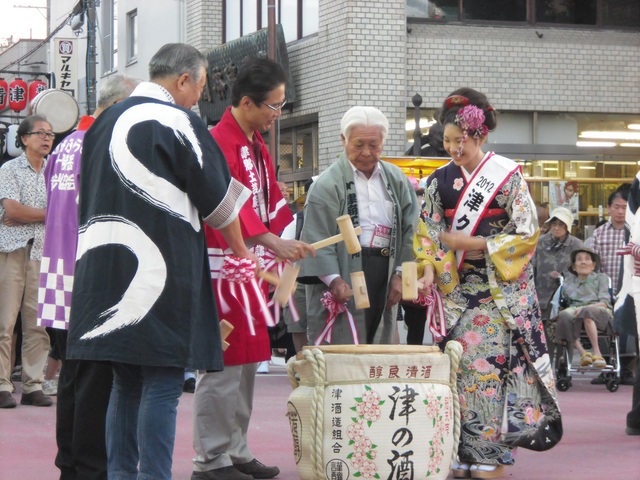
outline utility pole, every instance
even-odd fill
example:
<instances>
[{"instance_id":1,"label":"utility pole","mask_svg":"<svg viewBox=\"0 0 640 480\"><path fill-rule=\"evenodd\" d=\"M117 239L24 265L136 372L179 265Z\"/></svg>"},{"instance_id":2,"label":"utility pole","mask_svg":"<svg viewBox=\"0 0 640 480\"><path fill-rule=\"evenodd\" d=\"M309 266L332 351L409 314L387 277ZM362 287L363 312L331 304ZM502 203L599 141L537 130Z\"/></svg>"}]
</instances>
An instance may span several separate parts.
<instances>
[{"instance_id":1,"label":"utility pole","mask_svg":"<svg viewBox=\"0 0 640 480\"><path fill-rule=\"evenodd\" d=\"M96 95L97 75L96 70L97 59L96 36L96 0L84 0L87 17L87 48L88 50L86 72L87 76L86 82L87 86L87 100L88 110L87 114L90 115L96 110Z\"/></svg>"},{"instance_id":2,"label":"utility pole","mask_svg":"<svg viewBox=\"0 0 640 480\"><path fill-rule=\"evenodd\" d=\"M268 0L267 12L268 24L267 58L277 62L276 45L276 7L275 0ZM278 154L279 140L279 118L271 125L269 132L269 153L274 163L274 167L277 173L279 160Z\"/></svg>"}]
</instances>

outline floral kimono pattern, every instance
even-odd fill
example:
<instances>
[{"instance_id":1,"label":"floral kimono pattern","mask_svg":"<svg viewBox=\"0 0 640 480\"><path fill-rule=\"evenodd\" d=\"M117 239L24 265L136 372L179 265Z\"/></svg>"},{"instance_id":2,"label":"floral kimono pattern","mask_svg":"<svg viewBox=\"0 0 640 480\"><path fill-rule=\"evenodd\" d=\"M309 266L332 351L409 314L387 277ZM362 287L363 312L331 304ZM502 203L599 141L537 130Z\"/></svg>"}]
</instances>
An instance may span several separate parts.
<instances>
[{"instance_id":1,"label":"floral kimono pattern","mask_svg":"<svg viewBox=\"0 0 640 480\"><path fill-rule=\"evenodd\" d=\"M419 276L427 262L435 267L437 288L444 294L447 329L445 341L456 340L462 344L463 352L458 377L462 418L459 457L462 462L511 465L515 462L513 446L544 450L558 442L561 435L561 420L534 283L533 270L530 260L534 253L538 234L536 211L525 181L519 171L512 173L485 210L474 234L486 238L488 250L482 260L465 259L458 271L454 252L439 241L439 233L450 229L457 204L467 182L462 170L452 162L434 171L427 181L424 206L414 242L414 250L419 263Z\"/></svg>"}]
</instances>

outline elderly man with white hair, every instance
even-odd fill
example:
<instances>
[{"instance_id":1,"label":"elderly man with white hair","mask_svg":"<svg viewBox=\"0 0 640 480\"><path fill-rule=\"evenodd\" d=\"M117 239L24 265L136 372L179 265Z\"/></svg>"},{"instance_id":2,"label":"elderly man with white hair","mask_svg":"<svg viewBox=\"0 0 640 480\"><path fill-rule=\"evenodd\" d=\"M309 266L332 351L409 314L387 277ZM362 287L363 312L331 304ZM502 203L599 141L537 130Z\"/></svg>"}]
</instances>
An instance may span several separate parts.
<instances>
[{"instance_id":1,"label":"elderly man with white hair","mask_svg":"<svg viewBox=\"0 0 640 480\"><path fill-rule=\"evenodd\" d=\"M419 207L415 193L408 179L399 168L380 159L389 126L388 120L380 110L372 107L356 106L347 111L341 120L341 138L344 149L338 160L320 175L308 192L305 207L305 221L300 240L310 243L338 234L336 218L346 214L350 215L354 225L362 227L362 234L358 237L363 251L354 255L349 254L343 242L318 250L315 258L306 257L301 263L300 281L306 284L308 325L307 332L310 342L338 344L361 343L394 343L397 305L401 298L400 269L402 262L413 260L412 244L415 223L418 217ZM364 271L370 304L369 309L355 310L350 273ZM336 307L346 305L346 311L341 311L332 326L328 326L326 305L330 304Z\"/></svg>"}]
</instances>

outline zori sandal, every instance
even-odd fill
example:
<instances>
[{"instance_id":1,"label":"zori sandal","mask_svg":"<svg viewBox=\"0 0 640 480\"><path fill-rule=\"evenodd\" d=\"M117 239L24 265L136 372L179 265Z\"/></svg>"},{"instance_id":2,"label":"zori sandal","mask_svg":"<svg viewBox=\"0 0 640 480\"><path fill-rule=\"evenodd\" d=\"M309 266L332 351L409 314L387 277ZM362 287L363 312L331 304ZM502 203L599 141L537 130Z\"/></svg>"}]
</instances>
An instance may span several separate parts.
<instances>
[{"instance_id":1,"label":"zori sandal","mask_svg":"<svg viewBox=\"0 0 640 480\"><path fill-rule=\"evenodd\" d=\"M600 369L602 369L606 367L606 362L602 356L595 356L591 359L593 360L592 364L593 368Z\"/></svg>"},{"instance_id":2,"label":"zori sandal","mask_svg":"<svg viewBox=\"0 0 640 480\"><path fill-rule=\"evenodd\" d=\"M480 479L492 479L502 477L504 474L504 465L492 465L474 464L471 468L471 478Z\"/></svg>"},{"instance_id":3,"label":"zori sandal","mask_svg":"<svg viewBox=\"0 0 640 480\"><path fill-rule=\"evenodd\" d=\"M593 362L593 358L591 353L590 352L586 352L581 356L580 361L580 366L582 367L591 366Z\"/></svg>"},{"instance_id":4,"label":"zori sandal","mask_svg":"<svg viewBox=\"0 0 640 480\"><path fill-rule=\"evenodd\" d=\"M464 478L470 478L470 471L471 465L470 463L462 462L455 460L452 467L453 476L457 479Z\"/></svg>"}]
</instances>

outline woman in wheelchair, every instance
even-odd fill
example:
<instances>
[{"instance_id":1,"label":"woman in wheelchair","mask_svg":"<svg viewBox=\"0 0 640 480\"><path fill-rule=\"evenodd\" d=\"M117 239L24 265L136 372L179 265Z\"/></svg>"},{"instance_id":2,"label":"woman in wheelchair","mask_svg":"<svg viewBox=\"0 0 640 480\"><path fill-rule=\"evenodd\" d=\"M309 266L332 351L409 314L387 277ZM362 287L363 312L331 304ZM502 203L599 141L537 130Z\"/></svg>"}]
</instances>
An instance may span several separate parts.
<instances>
[{"instance_id":1,"label":"woman in wheelchair","mask_svg":"<svg viewBox=\"0 0 640 480\"><path fill-rule=\"evenodd\" d=\"M571 265L568 270L574 275L568 275L563 284L560 302L566 308L559 312L556 331L556 338L569 344L573 343L581 356L580 361L580 367L591 366L595 368L606 368L606 363L600 351L598 343L598 331L606 331L612 320L612 308L610 286L610 280L606 274L594 272L600 267L600 259L598 254L586 247L581 247L571 252ZM592 347L594 353L584 350L579 338L583 325Z\"/></svg>"}]
</instances>

